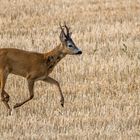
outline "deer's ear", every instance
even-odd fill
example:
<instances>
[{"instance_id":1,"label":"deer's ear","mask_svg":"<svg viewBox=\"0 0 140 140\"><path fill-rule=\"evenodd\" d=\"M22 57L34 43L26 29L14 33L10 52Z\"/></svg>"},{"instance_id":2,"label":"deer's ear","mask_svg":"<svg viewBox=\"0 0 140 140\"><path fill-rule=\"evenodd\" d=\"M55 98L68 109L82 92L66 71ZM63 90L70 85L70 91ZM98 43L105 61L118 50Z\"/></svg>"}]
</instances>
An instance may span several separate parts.
<instances>
[{"instance_id":1,"label":"deer's ear","mask_svg":"<svg viewBox=\"0 0 140 140\"><path fill-rule=\"evenodd\" d=\"M70 38L72 36L72 32L70 32L69 34Z\"/></svg>"},{"instance_id":2,"label":"deer's ear","mask_svg":"<svg viewBox=\"0 0 140 140\"><path fill-rule=\"evenodd\" d=\"M63 32L61 30L60 36L60 40L62 43L66 42L67 39Z\"/></svg>"}]
</instances>

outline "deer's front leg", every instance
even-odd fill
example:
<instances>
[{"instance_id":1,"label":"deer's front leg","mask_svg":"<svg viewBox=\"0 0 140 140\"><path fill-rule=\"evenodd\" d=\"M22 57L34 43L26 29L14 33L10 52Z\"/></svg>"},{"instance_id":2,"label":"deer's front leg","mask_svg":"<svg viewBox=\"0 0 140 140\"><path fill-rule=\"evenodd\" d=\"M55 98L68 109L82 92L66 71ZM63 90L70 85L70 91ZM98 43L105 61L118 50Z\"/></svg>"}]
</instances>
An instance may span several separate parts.
<instances>
[{"instance_id":1,"label":"deer's front leg","mask_svg":"<svg viewBox=\"0 0 140 140\"><path fill-rule=\"evenodd\" d=\"M59 82L54 79L50 77L48 77L42 81L47 82L49 82L47 83L53 84L57 86L59 90L61 99L60 98L61 106L64 107L64 99L61 88Z\"/></svg>"}]
</instances>

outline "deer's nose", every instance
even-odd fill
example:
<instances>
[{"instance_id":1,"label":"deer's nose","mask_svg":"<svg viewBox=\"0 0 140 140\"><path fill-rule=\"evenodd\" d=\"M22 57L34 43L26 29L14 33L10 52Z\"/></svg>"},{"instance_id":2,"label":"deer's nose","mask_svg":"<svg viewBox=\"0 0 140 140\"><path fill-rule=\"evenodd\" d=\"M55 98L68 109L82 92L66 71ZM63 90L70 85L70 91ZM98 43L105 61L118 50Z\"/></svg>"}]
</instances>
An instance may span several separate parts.
<instances>
[{"instance_id":1,"label":"deer's nose","mask_svg":"<svg viewBox=\"0 0 140 140\"><path fill-rule=\"evenodd\" d=\"M75 54L82 54L82 51L79 51Z\"/></svg>"}]
</instances>

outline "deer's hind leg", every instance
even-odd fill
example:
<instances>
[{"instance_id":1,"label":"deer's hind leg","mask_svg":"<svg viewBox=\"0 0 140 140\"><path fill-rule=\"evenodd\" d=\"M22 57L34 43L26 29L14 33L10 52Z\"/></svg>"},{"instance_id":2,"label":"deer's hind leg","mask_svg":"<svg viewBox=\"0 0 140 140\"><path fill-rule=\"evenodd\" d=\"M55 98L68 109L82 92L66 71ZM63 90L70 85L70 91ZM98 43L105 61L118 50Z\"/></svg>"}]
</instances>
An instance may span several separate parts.
<instances>
[{"instance_id":1,"label":"deer's hind leg","mask_svg":"<svg viewBox=\"0 0 140 140\"><path fill-rule=\"evenodd\" d=\"M14 106L14 108L20 107L21 106L32 99L34 96L34 90L33 92L34 86L34 80L30 79L27 79L28 83L28 86L30 97L23 101L24 102L16 103Z\"/></svg>"},{"instance_id":2,"label":"deer's hind leg","mask_svg":"<svg viewBox=\"0 0 140 140\"><path fill-rule=\"evenodd\" d=\"M1 99L3 103L4 103L6 107L9 111L9 113L11 113L11 109L8 103L9 101L10 95L9 97L8 93L4 90L7 78L7 77L9 73L7 70L3 71L4 70L0 70L0 83L1 95Z\"/></svg>"}]
</instances>

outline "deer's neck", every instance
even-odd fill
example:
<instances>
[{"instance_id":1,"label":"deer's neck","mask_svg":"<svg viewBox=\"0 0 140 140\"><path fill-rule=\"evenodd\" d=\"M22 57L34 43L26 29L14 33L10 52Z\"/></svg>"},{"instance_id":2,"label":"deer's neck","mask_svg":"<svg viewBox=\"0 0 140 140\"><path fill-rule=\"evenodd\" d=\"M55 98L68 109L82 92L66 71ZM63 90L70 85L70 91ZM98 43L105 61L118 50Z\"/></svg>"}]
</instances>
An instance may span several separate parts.
<instances>
[{"instance_id":1,"label":"deer's neck","mask_svg":"<svg viewBox=\"0 0 140 140\"><path fill-rule=\"evenodd\" d=\"M55 68L54 67L60 60L66 56L66 55L67 54L63 53L61 44L55 48L51 51L45 54L45 58L46 64L48 68L49 69Z\"/></svg>"}]
</instances>

